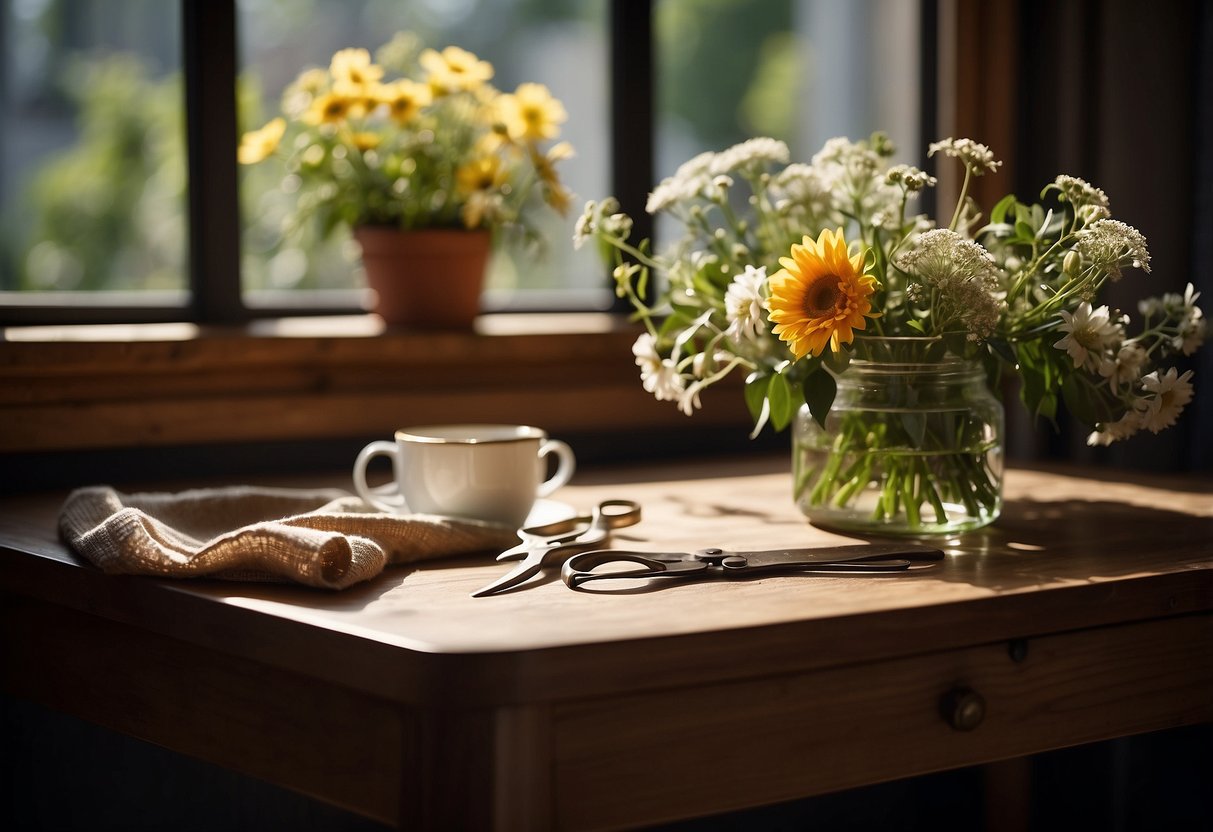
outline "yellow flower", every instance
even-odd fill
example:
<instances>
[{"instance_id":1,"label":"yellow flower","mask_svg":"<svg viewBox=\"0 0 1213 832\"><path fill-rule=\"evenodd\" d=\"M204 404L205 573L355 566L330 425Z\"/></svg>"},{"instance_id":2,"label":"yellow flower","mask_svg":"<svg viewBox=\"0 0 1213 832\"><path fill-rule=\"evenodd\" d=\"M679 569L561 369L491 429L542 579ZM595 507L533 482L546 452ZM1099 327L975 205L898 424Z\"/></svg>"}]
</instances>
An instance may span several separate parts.
<instances>
[{"instance_id":1,"label":"yellow flower","mask_svg":"<svg viewBox=\"0 0 1213 832\"><path fill-rule=\"evenodd\" d=\"M432 49L425 49L419 56L419 63L428 73L427 80L436 96L458 91L474 90L493 77L494 71L491 64L478 58L472 53L455 46L448 46L440 53Z\"/></svg>"},{"instance_id":2,"label":"yellow flower","mask_svg":"<svg viewBox=\"0 0 1213 832\"><path fill-rule=\"evenodd\" d=\"M567 113L561 102L552 96L545 85L534 83L522 83L513 94L502 95L498 102L502 118L513 140L537 141L554 138L559 134L559 125L567 119Z\"/></svg>"},{"instance_id":3,"label":"yellow flower","mask_svg":"<svg viewBox=\"0 0 1213 832\"><path fill-rule=\"evenodd\" d=\"M461 210L461 218L468 229L480 226L484 221L493 219L498 212L501 204L500 190L506 181L506 173L498 156L481 156L459 167L456 171L456 184L458 191L467 198Z\"/></svg>"},{"instance_id":4,"label":"yellow flower","mask_svg":"<svg viewBox=\"0 0 1213 832\"><path fill-rule=\"evenodd\" d=\"M544 187L545 200L556 210L562 214L566 214L572 202L572 194L562 184L555 167L556 163L574 156L573 146L567 142L559 142L551 147L545 155L532 147L530 157L538 178Z\"/></svg>"},{"instance_id":5,"label":"yellow flower","mask_svg":"<svg viewBox=\"0 0 1213 832\"><path fill-rule=\"evenodd\" d=\"M291 87L314 96L325 90L329 83L329 76L324 69L313 67L302 71L291 85Z\"/></svg>"},{"instance_id":6,"label":"yellow flower","mask_svg":"<svg viewBox=\"0 0 1213 832\"><path fill-rule=\"evenodd\" d=\"M360 102L339 92L333 91L321 95L315 98L308 109L301 118L306 123L314 125L327 124L339 124L351 115L351 110Z\"/></svg>"},{"instance_id":7,"label":"yellow flower","mask_svg":"<svg viewBox=\"0 0 1213 832\"><path fill-rule=\"evenodd\" d=\"M384 72L383 68L371 62L370 53L365 49L355 48L341 50L334 54L330 66L330 71L335 84L347 83L357 86L364 86L376 83L383 77Z\"/></svg>"},{"instance_id":8,"label":"yellow flower","mask_svg":"<svg viewBox=\"0 0 1213 832\"><path fill-rule=\"evenodd\" d=\"M286 122L280 117L272 120L259 129L246 132L242 137L238 150L238 161L242 164L255 164L267 158L278 146L285 132Z\"/></svg>"},{"instance_id":9,"label":"yellow flower","mask_svg":"<svg viewBox=\"0 0 1213 832\"><path fill-rule=\"evenodd\" d=\"M865 317L876 318L880 313L872 314L870 299L876 288L876 278L863 271L863 252L848 258L848 249L841 227L836 233L825 228L816 241L805 235L802 244L793 244L790 257L779 258L783 268L770 278L769 317L774 326L772 331L788 344L796 357L820 355L828 344L834 352L839 352L842 343L852 343L853 331L866 329Z\"/></svg>"},{"instance_id":10,"label":"yellow flower","mask_svg":"<svg viewBox=\"0 0 1213 832\"><path fill-rule=\"evenodd\" d=\"M468 195L480 191L496 190L505 182L505 172L502 168L500 160L497 156L482 156L460 166L456 171L456 182L458 190L463 194Z\"/></svg>"},{"instance_id":11,"label":"yellow flower","mask_svg":"<svg viewBox=\"0 0 1213 832\"><path fill-rule=\"evenodd\" d=\"M381 143L381 137L375 132L354 132L349 135L350 142L354 147L363 152L374 149Z\"/></svg>"},{"instance_id":12,"label":"yellow flower","mask_svg":"<svg viewBox=\"0 0 1213 832\"><path fill-rule=\"evenodd\" d=\"M402 124L409 122L426 106L432 102L430 87L407 79L401 79L393 83L381 86L379 90L379 101L386 105L389 114L393 119Z\"/></svg>"},{"instance_id":13,"label":"yellow flower","mask_svg":"<svg viewBox=\"0 0 1213 832\"><path fill-rule=\"evenodd\" d=\"M317 68L310 68L300 73L298 77L284 89L281 99L283 113L292 120L297 120L306 112L316 97L328 89L330 81L328 70Z\"/></svg>"},{"instance_id":14,"label":"yellow flower","mask_svg":"<svg viewBox=\"0 0 1213 832\"><path fill-rule=\"evenodd\" d=\"M381 98L380 93L382 85L377 83L363 84L355 84L348 82L338 82L333 85L332 93L347 100L349 104L347 118L361 118L372 112L379 106Z\"/></svg>"}]
</instances>

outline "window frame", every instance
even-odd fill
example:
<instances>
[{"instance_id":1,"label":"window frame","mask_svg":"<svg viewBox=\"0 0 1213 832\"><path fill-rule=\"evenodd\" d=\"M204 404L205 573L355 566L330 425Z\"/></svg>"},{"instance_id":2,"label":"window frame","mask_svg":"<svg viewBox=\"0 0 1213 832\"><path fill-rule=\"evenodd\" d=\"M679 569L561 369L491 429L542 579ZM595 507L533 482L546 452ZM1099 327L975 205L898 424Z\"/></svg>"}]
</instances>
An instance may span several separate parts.
<instances>
[{"instance_id":1,"label":"window frame","mask_svg":"<svg viewBox=\"0 0 1213 832\"><path fill-rule=\"evenodd\" d=\"M335 302L347 293L328 293L329 303L314 303L313 299L274 303L273 292L251 304L242 289L240 208L238 166L234 149L239 130L236 108L236 85L239 68L237 0L180 0L184 117L187 170L187 289L183 292L136 293L86 292L11 292L0 294L0 326L9 325L191 322L201 324L237 324L264 318L361 314L367 308L356 301L358 291L349 292L350 303ZM637 232L648 237L652 225L643 208L652 177L654 136L652 65L652 0L636 0L626 3L609 3L607 19L610 129L608 149L611 187L623 206L637 217ZM585 291L558 298L553 291L501 303L488 299L486 312L595 311ZM615 297L609 311L626 312L623 301ZM602 285L605 294L610 282L604 272Z\"/></svg>"}]
</instances>

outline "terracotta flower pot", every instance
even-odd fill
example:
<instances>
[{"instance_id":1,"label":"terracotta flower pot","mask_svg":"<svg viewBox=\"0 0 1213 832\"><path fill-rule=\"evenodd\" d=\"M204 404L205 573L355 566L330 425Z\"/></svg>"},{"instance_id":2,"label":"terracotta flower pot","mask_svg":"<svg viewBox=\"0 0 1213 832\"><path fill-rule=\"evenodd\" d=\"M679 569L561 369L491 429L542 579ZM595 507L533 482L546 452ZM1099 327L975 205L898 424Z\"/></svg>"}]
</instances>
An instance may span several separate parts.
<instances>
[{"instance_id":1,"label":"terracotta flower pot","mask_svg":"<svg viewBox=\"0 0 1213 832\"><path fill-rule=\"evenodd\" d=\"M364 226L354 229L354 236L362 248L362 258L369 286L377 294L373 310L388 324L430 329L470 329L480 310L480 303L491 239L488 230L431 229L412 231L381 227Z\"/></svg>"}]
</instances>

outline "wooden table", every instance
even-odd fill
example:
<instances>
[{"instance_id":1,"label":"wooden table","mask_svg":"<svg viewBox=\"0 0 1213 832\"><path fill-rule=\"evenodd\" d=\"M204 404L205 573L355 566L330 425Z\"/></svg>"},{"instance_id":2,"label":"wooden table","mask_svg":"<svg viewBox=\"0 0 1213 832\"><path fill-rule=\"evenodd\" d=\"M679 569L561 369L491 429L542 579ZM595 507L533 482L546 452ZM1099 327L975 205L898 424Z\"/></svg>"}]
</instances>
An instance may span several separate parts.
<instances>
[{"instance_id":1,"label":"wooden table","mask_svg":"<svg viewBox=\"0 0 1213 832\"><path fill-rule=\"evenodd\" d=\"M937 569L893 577L776 577L613 593L570 592L555 576L498 597L473 599L468 594L502 572L487 556L397 569L342 594L279 586L106 577L77 561L55 538L54 519L62 494L8 498L0 505L0 585L4 641L3 688L14 694L407 828L619 828L736 809L1124 735L1213 720L1213 492L1208 481L1013 470L1007 474L1005 515L995 526L945 543L946 559ZM783 547L843 540L807 524L791 503L785 458L584 472L555 496L579 507L614 496L641 500L645 520L616 534L617 545L656 550ZM956 730L941 711L940 702L959 689L978 693L985 716L973 730Z\"/></svg>"}]
</instances>

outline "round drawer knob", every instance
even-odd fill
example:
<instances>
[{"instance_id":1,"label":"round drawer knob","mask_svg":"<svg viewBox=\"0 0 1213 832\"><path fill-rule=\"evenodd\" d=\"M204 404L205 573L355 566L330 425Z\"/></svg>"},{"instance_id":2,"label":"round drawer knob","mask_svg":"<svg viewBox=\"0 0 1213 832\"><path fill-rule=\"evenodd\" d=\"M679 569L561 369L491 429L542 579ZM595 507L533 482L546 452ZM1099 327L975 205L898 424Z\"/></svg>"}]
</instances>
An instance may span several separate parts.
<instances>
[{"instance_id":1,"label":"round drawer knob","mask_svg":"<svg viewBox=\"0 0 1213 832\"><path fill-rule=\"evenodd\" d=\"M984 698L975 691L968 688L955 688L943 697L940 704L941 714L946 722L954 729L960 731L969 731L978 727L985 717L986 707Z\"/></svg>"}]
</instances>

